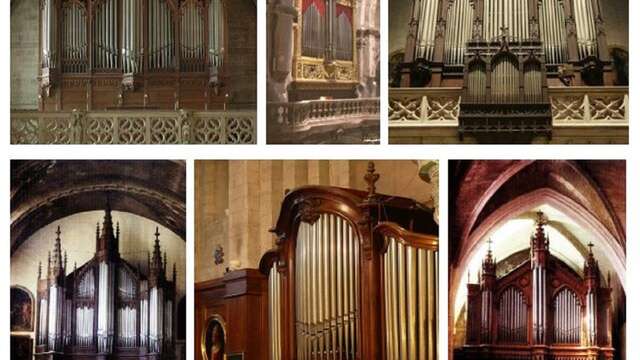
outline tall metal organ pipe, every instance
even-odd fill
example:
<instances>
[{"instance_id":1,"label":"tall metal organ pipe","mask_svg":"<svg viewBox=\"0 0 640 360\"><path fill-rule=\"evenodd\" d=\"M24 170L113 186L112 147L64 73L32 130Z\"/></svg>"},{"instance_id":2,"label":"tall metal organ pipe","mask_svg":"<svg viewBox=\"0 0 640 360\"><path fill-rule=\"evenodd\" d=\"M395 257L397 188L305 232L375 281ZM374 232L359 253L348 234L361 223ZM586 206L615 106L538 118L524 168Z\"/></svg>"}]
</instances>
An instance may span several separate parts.
<instances>
[{"instance_id":1,"label":"tall metal organ pipe","mask_svg":"<svg viewBox=\"0 0 640 360\"><path fill-rule=\"evenodd\" d=\"M527 342L527 308L522 291L514 287L510 287L501 294L498 305L498 339L502 342L514 344L522 344Z\"/></svg>"},{"instance_id":2,"label":"tall metal organ pipe","mask_svg":"<svg viewBox=\"0 0 640 360\"><path fill-rule=\"evenodd\" d=\"M437 330L438 268L438 252L406 246L393 237L387 237L388 248L383 257L384 289L386 328L385 332L386 350L387 359L420 359L431 360L436 359Z\"/></svg>"},{"instance_id":3,"label":"tall metal organ pipe","mask_svg":"<svg viewBox=\"0 0 640 360\"><path fill-rule=\"evenodd\" d=\"M423 58L429 60L433 60L433 56L435 47L435 36L438 11L438 0L425 0L414 5L419 7L418 12L418 29L416 43L416 47L415 58Z\"/></svg>"},{"instance_id":4,"label":"tall metal organ pipe","mask_svg":"<svg viewBox=\"0 0 640 360\"><path fill-rule=\"evenodd\" d=\"M352 8L336 3L336 16L335 21L336 26L335 41L335 55L337 60L351 61L353 58L353 26L351 22L352 16Z\"/></svg>"},{"instance_id":5,"label":"tall metal organ pipe","mask_svg":"<svg viewBox=\"0 0 640 360\"><path fill-rule=\"evenodd\" d=\"M221 67L223 63L224 43L224 14L221 0L210 0L209 7L209 47L208 51L209 53L209 66L216 68Z\"/></svg>"},{"instance_id":6,"label":"tall metal organ pipe","mask_svg":"<svg viewBox=\"0 0 640 360\"><path fill-rule=\"evenodd\" d=\"M172 16L172 12L167 2L163 0L149 0L149 19L148 23L149 45L149 62L151 70L171 69L174 65L174 36Z\"/></svg>"},{"instance_id":7,"label":"tall metal organ pipe","mask_svg":"<svg viewBox=\"0 0 640 360\"><path fill-rule=\"evenodd\" d=\"M515 39L515 41L524 41L529 39L529 31L528 0L493 0L484 2L484 35L486 40L492 41L503 36L503 29L507 29L509 37Z\"/></svg>"},{"instance_id":8,"label":"tall metal organ pipe","mask_svg":"<svg viewBox=\"0 0 640 360\"><path fill-rule=\"evenodd\" d=\"M557 293L554 299L554 343L561 344L580 344L581 306L575 293L574 292L566 288Z\"/></svg>"},{"instance_id":9,"label":"tall metal organ pipe","mask_svg":"<svg viewBox=\"0 0 640 360\"><path fill-rule=\"evenodd\" d=\"M345 359L355 359L357 352L357 325L359 302L359 247L356 233L348 222L340 216L324 213L312 224L302 222L299 227L296 245L295 323L297 346L296 352L298 359L336 358ZM277 350L273 355L276 360L280 356ZM271 323L279 326L279 319ZM280 290L274 290L278 296Z\"/></svg>"},{"instance_id":10,"label":"tall metal organ pipe","mask_svg":"<svg viewBox=\"0 0 640 360\"><path fill-rule=\"evenodd\" d=\"M305 4L306 7L302 15L303 18L302 22L303 26L302 31L302 54L305 56L320 58L324 57L325 45L326 24L325 23L326 9L323 10L319 9L315 2L311 1L309 4Z\"/></svg>"},{"instance_id":11,"label":"tall metal organ pipe","mask_svg":"<svg viewBox=\"0 0 640 360\"><path fill-rule=\"evenodd\" d=\"M106 0L100 4L97 10L96 17L94 24L94 37L95 41L94 48L95 60L96 68L103 69L114 69L118 67L118 63L117 58L118 54L117 33L117 0Z\"/></svg>"},{"instance_id":12,"label":"tall metal organ pipe","mask_svg":"<svg viewBox=\"0 0 640 360\"><path fill-rule=\"evenodd\" d=\"M540 0L539 9L540 36L545 54L545 59L548 64L561 64L567 62L567 46L565 20L564 8L561 2L557 0Z\"/></svg>"},{"instance_id":13,"label":"tall metal organ pipe","mask_svg":"<svg viewBox=\"0 0 640 360\"><path fill-rule=\"evenodd\" d=\"M573 0L577 37L578 49L580 60L589 56L593 56L597 54L597 37L595 19L595 15L592 2L591 0Z\"/></svg>"},{"instance_id":14,"label":"tall metal organ pipe","mask_svg":"<svg viewBox=\"0 0 640 360\"><path fill-rule=\"evenodd\" d=\"M477 61L470 64L470 70L468 76L467 101L475 103L484 102L487 82L486 77L486 66L483 62Z\"/></svg>"},{"instance_id":15,"label":"tall metal organ pipe","mask_svg":"<svg viewBox=\"0 0 640 360\"><path fill-rule=\"evenodd\" d=\"M42 63L40 67L53 69L56 68L57 56L56 50L57 48L57 33L58 25L57 10L55 4L55 0L44 0L41 10L42 22L41 33L42 40L41 59Z\"/></svg>"},{"instance_id":16,"label":"tall metal organ pipe","mask_svg":"<svg viewBox=\"0 0 640 360\"><path fill-rule=\"evenodd\" d=\"M181 23L181 49L182 47L181 62L183 71L204 71L205 60L204 57L204 20L200 15L200 11L194 2L190 1L183 4Z\"/></svg>"},{"instance_id":17,"label":"tall metal organ pipe","mask_svg":"<svg viewBox=\"0 0 640 360\"><path fill-rule=\"evenodd\" d=\"M447 16L447 23L445 37L445 63L453 65L460 65L464 64L464 55L467 43L472 38L473 20L474 10L469 0L454 0L453 2L449 2Z\"/></svg>"},{"instance_id":18,"label":"tall metal organ pipe","mask_svg":"<svg viewBox=\"0 0 640 360\"><path fill-rule=\"evenodd\" d=\"M491 87L492 101L499 103L511 103L517 101L519 97L519 83L520 75L516 61L508 56L501 56L494 61L491 77Z\"/></svg>"},{"instance_id":19,"label":"tall metal organ pipe","mask_svg":"<svg viewBox=\"0 0 640 360\"><path fill-rule=\"evenodd\" d=\"M269 271L268 286L269 308L269 332L270 336L269 343L270 355L269 360L280 360L282 348L281 347L281 312L280 308L281 304L280 285L280 275L277 269L277 265L275 262ZM295 291L307 290L304 286L300 285ZM298 358L302 358L300 351ZM295 330L299 333L302 329Z\"/></svg>"},{"instance_id":20,"label":"tall metal organ pipe","mask_svg":"<svg viewBox=\"0 0 640 360\"><path fill-rule=\"evenodd\" d=\"M141 40L142 36L142 0L123 0L122 13L122 64L124 73L137 73L141 71L142 63L142 44Z\"/></svg>"},{"instance_id":21,"label":"tall metal organ pipe","mask_svg":"<svg viewBox=\"0 0 640 360\"><path fill-rule=\"evenodd\" d=\"M113 265L104 261L99 264L98 301L98 316L97 329L98 351L102 353L109 353L113 350L114 326L114 318L112 314L114 314L115 306L114 302L115 280Z\"/></svg>"},{"instance_id":22,"label":"tall metal organ pipe","mask_svg":"<svg viewBox=\"0 0 640 360\"><path fill-rule=\"evenodd\" d=\"M85 72L87 69L87 54L86 50L87 46L86 25L86 11L79 3L71 3L63 8L63 30L62 34L63 62L63 72L76 73Z\"/></svg>"},{"instance_id":23,"label":"tall metal organ pipe","mask_svg":"<svg viewBox=\"0 0 640 360\"><path fill-rule=\"evenodd\" d=\"M541 69L541 65L536 62L526 62L524 68L524 91L525 101L531 103L536 103L542 101L542 92L543 82Z\"/></svg>"}]
</instances>

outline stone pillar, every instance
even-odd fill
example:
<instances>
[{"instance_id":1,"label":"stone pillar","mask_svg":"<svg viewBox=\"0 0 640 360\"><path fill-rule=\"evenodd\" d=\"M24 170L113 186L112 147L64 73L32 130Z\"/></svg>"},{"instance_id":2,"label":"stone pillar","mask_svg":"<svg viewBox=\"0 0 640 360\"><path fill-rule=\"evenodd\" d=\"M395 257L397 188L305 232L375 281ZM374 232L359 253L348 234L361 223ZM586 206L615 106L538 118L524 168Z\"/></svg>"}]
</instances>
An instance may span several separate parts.
<instances>
[{"instance_id":1,"label":"stone pillar","mask_svg":"<svg viewBox=\"0 0 640 360\"><path fill-rule=\"evenodd\" d=\"M418 163L418 167L419 177L424 181L433 185L433 190L432 194L435 208L434 215L434 219L436 223L439 223L439 162L436 160L430 160L426 161L420 160Z\"/></svg>"},{"instance_id":2,"label":"stone pillar","mask_svg":"<svg viewBox=\"0 0 640 360\"><path fill-rule=\"evenodd\" d=\"M356 46L357 56L356 56L359 85L358 88L358 97L362 98L379 97L379 68L380 54L379 5L378 0L363 0L356 3L356 12L357 16L356 27Z\"/></svg>"},{"instance_id":3,"label":"stone pillar","mask_svg":"<svg viewBox=\"0 0 640 360\"><path fill-rule=\"evenodd\" d=\"M298 15L298 11L293 4L294 0L270 0L267 4L267 97L269 102L288 102L287 88L291 80L292 67L294 47L294 36L293 29L295 20Z\"/></svg>"}]
</instances>

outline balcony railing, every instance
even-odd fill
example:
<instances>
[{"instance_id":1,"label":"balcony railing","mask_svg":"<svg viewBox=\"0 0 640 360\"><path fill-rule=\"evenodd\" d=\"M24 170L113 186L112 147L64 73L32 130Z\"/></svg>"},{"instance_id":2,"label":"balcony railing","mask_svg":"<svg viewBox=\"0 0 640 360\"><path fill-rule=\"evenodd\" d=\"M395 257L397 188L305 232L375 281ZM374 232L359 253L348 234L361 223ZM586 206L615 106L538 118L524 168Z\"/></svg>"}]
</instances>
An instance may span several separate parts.
<instances>
[{"instance_id":1,"label":"balcony railing","mask_svg":"<svg viewBox=\"0 0 640 360\"><path fill-rule=\"evenodd\" d=\"M389 102L388 109L389 123L392 127L415 126L452 126L457 127L460 113L460 107L462 92L462 88L389 88Z\"/></svg>"},{"instance_id":2,"label":"balcony railing","mask_svg":"<svg viewBox=\"0 0 640 360\"><path fill-rule=\"evenodd\" d=\"M191 112L180 110L178 111L137 111L55 112L15 111L11 113L11 144L251 144L256 143L256 113L249 111L211 111Z\"/></svg>"},{"instance_id":3,"label":"balcony railing","mask_svg":"<svg viewBox=\"0 0 640 360\"><path fill-rule=\"evenodd\" d=\"M564 87L558 88L549 88L549 94L552 108L553 122L553 126L628 126L629 111L628 113L629 100L627 87L574 87L568 88Z\"/></svg>"},{"instance_id":4,"label":"balcony railing","mask_svg":"<svg viewBox=\"0 0 640 360\"><path fill-rule=\"evenodd\" d=\"M548 91L552 114L553 126L628 126L628 87L551 87ZM390 88L389 93L389 107L388 111L390 127L457 127L460 113L460 105L463 88Z\"/></svg>"},{"instance_id":5,"label":"balcony railing","mask_svg":"<svg viewBox=\"0 0 640 360\"><path fill-rule=\"evenodd\" d=\"M372 120L379 120L379 98L363 98L361 99L339 99L311 100L295 102L268 103L268 116L271 132L288 133L301 132L316 127L343 124L347 124L351 122L359 123L363 121Z\"/></svg>"}]
</instances>

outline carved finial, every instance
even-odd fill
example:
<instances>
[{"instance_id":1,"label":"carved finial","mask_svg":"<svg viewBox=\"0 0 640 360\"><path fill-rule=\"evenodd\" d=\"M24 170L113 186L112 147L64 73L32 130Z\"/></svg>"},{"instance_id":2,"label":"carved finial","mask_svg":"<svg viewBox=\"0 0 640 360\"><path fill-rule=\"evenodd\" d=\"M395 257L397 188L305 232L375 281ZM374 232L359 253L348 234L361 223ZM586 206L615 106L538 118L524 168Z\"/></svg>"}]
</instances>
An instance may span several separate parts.
<instances>
[{"instance_id":1,"label":"carved finial","mask_svg":"<svg viewBox=\"0 0 640 360\"><path fill-rule=\"evenodd\" d=\"M41 278L42 272L42 262L39 262L38 267L38 280L42 279Z\"/></svg>"},{"instance_id":2,"label":"carved finial","mask_svg":"<svg viewBox=\"0 0 640 360\"><path fill-rule=\"evenodd\" d=\"M592 242L588 242L590 243L587 245L589 249L589 254L591 255L593 254L593 250L592 252L594 245Z\"/></svg>"},{"instance_id":3,"label":"carved finial","mask_svg":"<svg viewBox=\"0 0 640 360\"><path fill-rule=\"evenodd\" d=\"M373 198L376 192L376 188L375 183L379 180L380 176L379 174L375 172L375 166L374 162L370 161L367 168L367 172L364 177L365 182L366 180L368 193L368 198Z\"/></svg>"},{"instance_id":4,"label":"carved finial","mask_svg":"<svg viewBox=\"0 0 640 360\"><path fill-rule=\"evenodd\" d=\"M60 238L61 232L59 224L57 227L56 234L57 238L56 236L56 241L60 241Z\"/></svg>"},{"instance_id":5,"label":"carved finial","mask_svg":"<svg viewBox=\"0 0 640 360\"><path fill-rule=\"evenodd\" d=\"M160 235L159 231L159 227L157 225L156 230L154 234L155 236L155 240L156 244L159 244L159 235Z\"/></svg>"},{"instance_id":6,"label":"carved finial","mask_svg":"<svg viewBox=\"0 0 640 360\"><path fill-rule=\"evenodd\" d=\"M100 236L100 224L101 223L97 222L96 227L96 241Z\"/></svg>"},{"instance_id":7,"label":"carved finial","mask_svg":"<svg viewBox=\"0 0 640 360\"><path fill-rule=\"evenodd\" d=\"M116 224L116 239L119 239L120 235L120 233L119 220Z\"/></svg>"}]
</instances>

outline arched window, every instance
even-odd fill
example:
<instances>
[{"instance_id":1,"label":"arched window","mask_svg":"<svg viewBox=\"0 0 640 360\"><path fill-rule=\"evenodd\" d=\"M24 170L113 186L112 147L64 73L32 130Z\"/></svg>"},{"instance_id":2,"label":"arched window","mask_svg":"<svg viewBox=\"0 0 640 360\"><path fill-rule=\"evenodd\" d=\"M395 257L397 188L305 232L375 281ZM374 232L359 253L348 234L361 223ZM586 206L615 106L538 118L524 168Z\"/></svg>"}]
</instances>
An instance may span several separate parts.
<instances>
[{"instance_id":1,"label":"arched window","mask_svg":"<svg viewBox=\"0 0 640 360\"><path fill-rule=\"evenodd\" d=\"M554 333L553 342L559 344L580 344L581 307L576 294L572 290L565 288L556 294L553 301L554 309Z\"/></svg>"},{"instance_id":2,"label":"arched window","mask_svg":"<svg viewBox=\"0 0 640 360\"><path fill-rule=\"evenodd\" d=\"M527 308L523 294L521 290L515 287L511 286L501 293L499 300L498 307L498 341L505 343L521 344L527 342Z\"/></svg>"},{"instance_id":3,"label":"arched window","mask_svg":"<svg viewBox=\"0 0 640 360\"><path fill-rule=\"evenodd\" d=\"M10 323L11 331L33 331L33 297L29 291L23 288L13 286L10 290L10 304L11 308L10 317Z\"/></svg>"}]
</instances>

